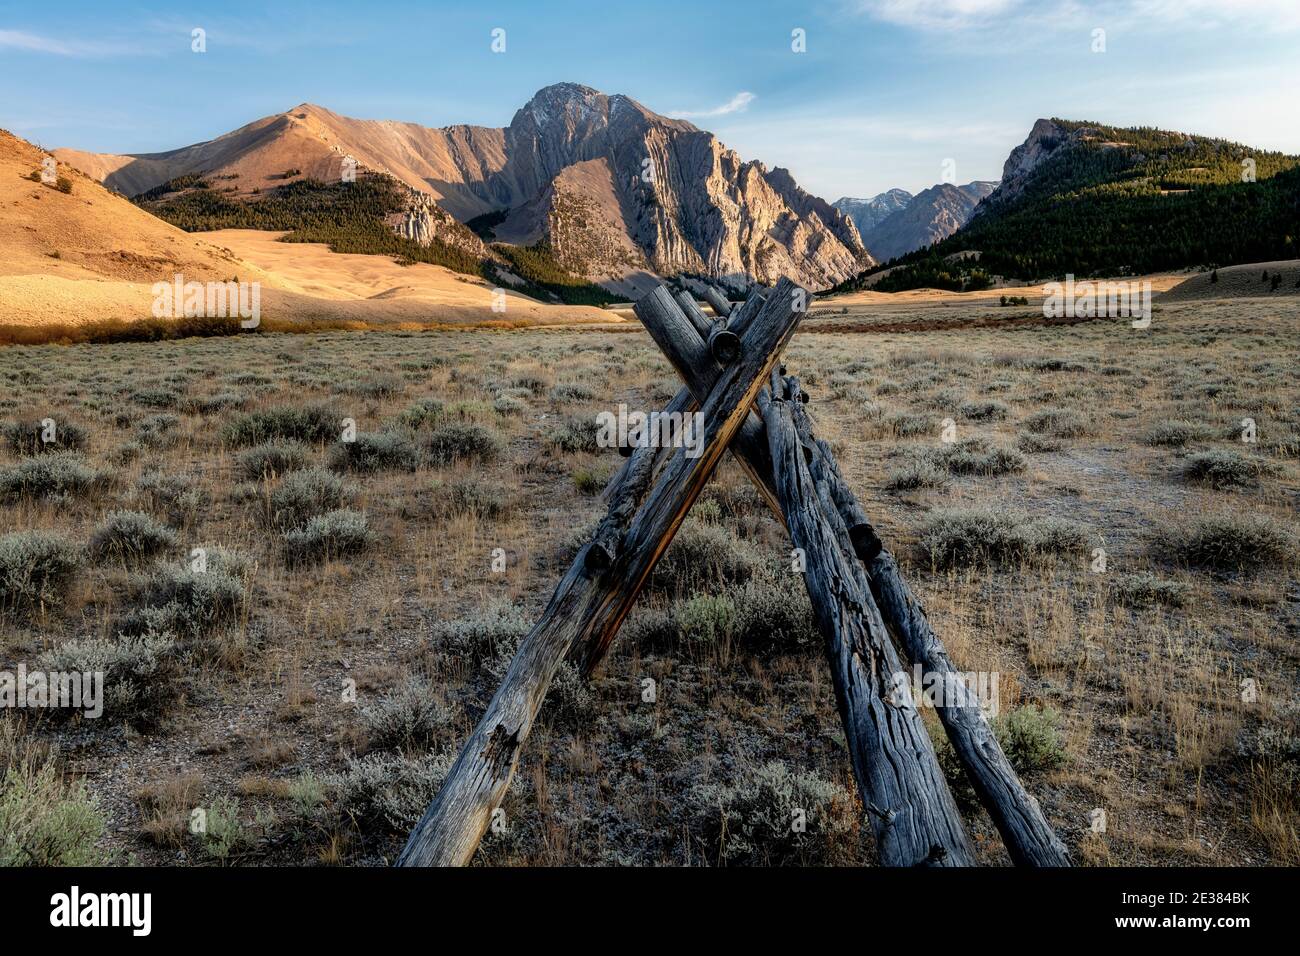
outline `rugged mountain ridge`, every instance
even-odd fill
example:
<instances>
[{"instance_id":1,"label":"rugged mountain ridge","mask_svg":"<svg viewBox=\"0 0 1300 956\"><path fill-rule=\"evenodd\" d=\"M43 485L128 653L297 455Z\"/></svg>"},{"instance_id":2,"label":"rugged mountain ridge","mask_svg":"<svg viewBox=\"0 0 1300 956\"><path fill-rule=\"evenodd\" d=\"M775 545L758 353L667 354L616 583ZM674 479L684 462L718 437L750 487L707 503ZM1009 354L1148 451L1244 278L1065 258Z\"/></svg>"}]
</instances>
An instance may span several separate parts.
<instances>
[{"instance_id":1,"label":"rugged mountain ridge","mask_svg":"<svg viewBox=\"0 0 1300 956\"><path fill-rule=\"evenodd\" d=\"M948 237L962 227L974 213L981 200L993 192L997 184L986 181L974 181L963 185L941 183L917 193L906 206L882 220L863 235L863 243L875 258L883 262L925 247Z\"/></svg>"},{"instance_id":2,"label":"rugged mountain ridge","mask_svg":"<svg viewBox=\"0 0 1300 956\"><path fill-rule=\"evenodd\" d=\"M846 214L854 223L860 235L864 235L886 218L906 207L913 197L912 193L899 188L892 188L869 199L842 197L833 204L835 208Z\"/></svg>"},{"instance_id":3,"label":"rugged mountain ridge","mask_svg":"<svg viewBox=\"0 0 1300 956\"><path fill-rule=\"evenodd\" d=\"M963 228L932 246L906 255L886 269L872 268L839 289L870 288L888 292L923 287L970 290L985 287L1000 277L1039 282L1072 274L1081 277L1137 275L1187 268L1210 268L1238 263L1284 261L1300 257L1300 157L1205 136L1148 127L1118 128L1095 122L1038 119L1024 142L1010 151L999 186L980 202ZM872 235L863 238L871 249Z\"/></svg>"},{"instance_id":4,"label":"rugged mountain ridge","mask_svg":"<svg viewBox=\"0 0 1300 956\"><path fill-rule=\"evenodd\" d=\"M579 84L563 83L543 88L502 128L459 126L435 129L408 123L351 119L310 104L255 122L216 139L170 152L129 157L59 151L60 158L119 190L133 195L185 176L201 175L232 198L254 202L261 191L303 177L337 183L349 156L362 168L390 175L429 198L460 223L495 214L497 239L524 244L545 243L580 275L613 285L646 269L662 275L700 275L738 288L788 275L815 289L834 285L872 263L850 218L800 188L787 171L744 160L710 134L687 122L663 117L624 95L609 96ZM421 236L434 226L432 208L415 203L399 224L405 235Z\"/></svg>"}]
</instances>

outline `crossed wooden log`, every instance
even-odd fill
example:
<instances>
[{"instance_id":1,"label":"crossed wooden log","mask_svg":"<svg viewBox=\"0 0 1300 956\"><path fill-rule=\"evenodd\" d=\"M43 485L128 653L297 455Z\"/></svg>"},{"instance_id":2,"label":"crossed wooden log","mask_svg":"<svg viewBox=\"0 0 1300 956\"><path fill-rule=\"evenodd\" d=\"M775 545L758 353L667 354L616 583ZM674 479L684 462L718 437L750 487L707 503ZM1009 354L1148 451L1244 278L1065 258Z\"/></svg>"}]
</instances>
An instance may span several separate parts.
<instances>
[{"instance_id":1,"label":"crossed wooden log","mask_svg":"<svg viewBox=\"0 0 1300 956\"><path fill-rule=\"evenodd\" d=\"M855 778L884 865L966 866L975 862L967 834L912 696L900 679L903 654L948 688L937 714L974 789L993 819L1014 862L1034 866L1069 866L1068 853L1004 756L973 693L967 688L836 465L828 445L816 438L797 379L785 376L777 362L812 297L786 278L772 289L758 289L735 309L716 289L705 294L718 319L709 319L686 292L674 298L662 284L636 303L635 312L686 383L664 412L701 412L703 452L692 458L683 447L636 447L605 490L607 513L556 589L542 616L522 641L494 697L405 846L399 866L468 864L508 787L522 748L560 662L571 656L589 673L603 660L623 620L728 447L806 557L805 581L826 650Z\"/></svg>"}]
</instances>

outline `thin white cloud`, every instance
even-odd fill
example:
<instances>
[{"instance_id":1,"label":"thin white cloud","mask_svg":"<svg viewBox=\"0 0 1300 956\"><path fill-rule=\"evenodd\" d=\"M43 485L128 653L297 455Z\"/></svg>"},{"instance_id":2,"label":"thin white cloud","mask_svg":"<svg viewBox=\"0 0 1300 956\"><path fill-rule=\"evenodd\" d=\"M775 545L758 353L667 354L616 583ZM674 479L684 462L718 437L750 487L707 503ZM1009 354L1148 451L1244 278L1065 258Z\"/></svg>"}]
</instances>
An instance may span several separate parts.
<instances>
[{"instance_id":1,"label":"thin white cloud","mask_svg":"<svg viewBox=\"0 0 1300 956\"><path fill-rule=\"evenodd\" d=\"M752 92L742 91L733 96L728 102L716 108L699 111L675 111L669 114L673 118L685 119L708 118L722 116L745 111L749 105L757 97Z\"/></svg>"},{"instance_id":2,"label":"thin white cloud","mask_svg":"<svg viewBox=\"0 0 1300 956\"><path fill-rule=\"evenodd\" d=\"M1295 0L1032 0L850 0L855 10L879 21L930 32L961 32L1009 25L1038 29L1070 29L1089 24L1148 30L1241 28L1251 30L1288 31L1300 28L1300 3Z\"/></svg>"},{"instance_id":3,"label":"thin white cloud","mask_svg":"<svg viewBox=\"0 0 1300 956\"><path fill-rule=\"evenodd\" d=\"M114 42L88 41L73 39L58 39L19 30L0 30L0 49L17 50L26 52L78 58L99 57L125 55L142 52L138 45Z\"/></svg>"}]
</instances>

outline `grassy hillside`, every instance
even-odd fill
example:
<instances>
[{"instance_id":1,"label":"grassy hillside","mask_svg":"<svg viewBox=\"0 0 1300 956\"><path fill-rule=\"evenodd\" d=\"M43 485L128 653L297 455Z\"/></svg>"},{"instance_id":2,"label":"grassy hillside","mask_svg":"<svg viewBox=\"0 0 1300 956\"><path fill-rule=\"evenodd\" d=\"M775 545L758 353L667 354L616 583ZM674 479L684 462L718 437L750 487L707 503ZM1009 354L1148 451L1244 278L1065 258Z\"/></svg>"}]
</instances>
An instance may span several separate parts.
<instances>
[{"instance_id":1,"label":"grassy hillside","mask_svg":"<svg viewBox=\"0 0 1300 956\"><path fill-rule=\"evenodd\" d=\"M1139 274L1168 269L1296 258L1300 253L1300 158L1255 150L1222 140L1146 128L1120 129L1095 124L1053 120L1061 134L1056 151L1028 176L1017 195L1002 199L995 193L976 217L954 235L929 248L909 254L846 283L840 290L861 287L863 278L887 266L905 264L873 286L882 292L927 286L956 289L981 287L992 274L1031 280L1058 278L1069 272L1079 276ZM979 261L950 261L944 258L969 249L981 251ZM1254 160L1256 182L1242 182L1243 160Z\"/></svg>"},{"instance_id":2,"label":"grassy hillside","mask_svg":"<svg viewBox=\"0 0 1300 956\"><path fill-rule=\"evenodd\" d=\"M325 243L335 252L390 255L405 261L437 264L468 275L482 274L481 260L469 253L435 239L427 246L396 235L383 223L383 217L401 211L406 197L402 186L386 176L361 176L353 183L326 183L307 178L275 188L250 201L237 201L217 190L209 181L193 176L181 177L138 196L135 201L150 212L187 231L198 232L230 228L289 230L283 241Z\"/></svg>"}]
</instances>

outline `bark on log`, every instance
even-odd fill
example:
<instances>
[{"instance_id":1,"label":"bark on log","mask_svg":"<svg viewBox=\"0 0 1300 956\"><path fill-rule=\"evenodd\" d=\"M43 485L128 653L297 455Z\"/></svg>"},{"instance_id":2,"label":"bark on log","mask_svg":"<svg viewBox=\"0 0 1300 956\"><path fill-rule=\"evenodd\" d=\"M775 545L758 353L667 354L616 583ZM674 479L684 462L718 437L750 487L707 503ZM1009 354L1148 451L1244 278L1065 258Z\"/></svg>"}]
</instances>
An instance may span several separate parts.
<instances>
[{"instance_id":1,"label":"bark on log","mask_svg":"<svg viewBox=\"0 0 1300 956\"><path fill-rule=\"evenodd\" d=\"M523 640L488 708L459 755L433 802L412 832L397 864L402 865L463 865L470 860L510 782L518 757L556 670L572 649L586 662L600 660L620 624L746 416L765 379L802 317L789 306L794 284L784 280L786 296L774 296L745 332L741 358L722 373L700 410L703 422L702 453L690 458L684 448L674 448L639 508L631 498L645 486L661 459L648 448L636 450L619 480L618 496L611 501L606 521L612 527L626 526L610 571L595 577L587 570L585 548L560 582L543 615Z\"/></svg>"},{"instance_id":2,"label":"bark on log","mask_svg":"<svg viewBox=\"0 0 1300 956\"><path fill-rule=\"evenodd\" d=\"M705 287L703 297L711 307L719 319L726 319L732 310L732 304L722 292L717 287L710 285Z\"/></svg>"},{"instance_id":3,"label":"bark on log","mask_svg":"<svg viewBox=\"0 0 1300 956\"><path fill-rule=\"evenodd\" d=\"M828 445L815 437L805 406L806 394L796 389L791 412L817 481L826 482L855 554L866 566L872 594L885 624L909 659L935 678L954 685L958 673L898 569L842 475ZM1011 858L1019 866L1070 866L1068 852L1008 761L977 702L958 696L955 706L938 708L938 715L973 788L996 825ZM700 359L700 343L676 344L689 340L689 323L657 308L638 315L693 393L706 394L716 367ZM731 448L765 499L776 494L770 453L759 453L769 445L764 425L752 413ZM673 346L665 346L663 340L672 340Z\"/></svg>"},{"instance_id":4,"label":"bark on log","mask_svg":"<svg viewBox=\"0 0 1300 956\"><path fill-rule=\"evenodd\" d=\"M1026 866L1071 866L1069 853L1045 817L1038 802L1025 789L997 741L979 703L948 656L941 641L930 626L923 607L903 579L894 557L882 545L872 530L869 542L852 542L867 571L871 589L883 619L906 656L948 692L935 710L974 790L994 822L1014 863ZM857 522L869 530L870 524L840 471L828 445L814 436L807 411L798 403L790 411L815 480L826 485L837 510L846 523Z\"/></svg>"},{"instance_id":5,"label":"bark on log","mask_svg":"<svg viewBox=\"0 0 1300 956\"><path fill-rule=\"evenodd\" d=\"M687 291L679 291L675 296L668 296L665 288L665 297L676 301L683 313L699 335L706 343L713 357L722 364L728 364L736 359L740 348L740 340L737 331L728 327L725 323L712 320L700 309L693 296Z\"/></svg>"},{"instance_id":6,"label":"bark on log","mask_svg":"<svg viewBox=\"0 0 1300 956\"><path fill-rule=\"evenodd\" d=\"M896 694L896 676L904 670L876 607L863 566L849 550L848 532L832 504L826 484L814 482L792 417L793 402L779 392L761 402L780 496L794 546L803 549L806 561L805 581L825 645L857 783L870 819L882 863L888 866L968 866L974 862L964 827L919 714L909 696Z\"/></svg>"}]
</instances>

